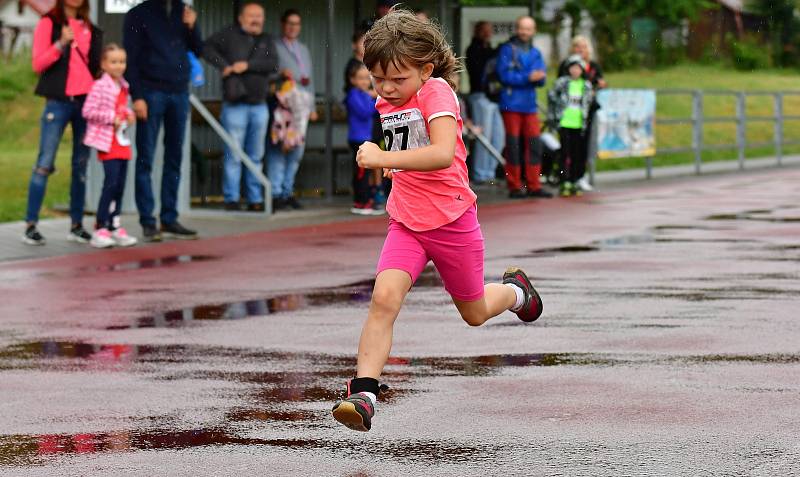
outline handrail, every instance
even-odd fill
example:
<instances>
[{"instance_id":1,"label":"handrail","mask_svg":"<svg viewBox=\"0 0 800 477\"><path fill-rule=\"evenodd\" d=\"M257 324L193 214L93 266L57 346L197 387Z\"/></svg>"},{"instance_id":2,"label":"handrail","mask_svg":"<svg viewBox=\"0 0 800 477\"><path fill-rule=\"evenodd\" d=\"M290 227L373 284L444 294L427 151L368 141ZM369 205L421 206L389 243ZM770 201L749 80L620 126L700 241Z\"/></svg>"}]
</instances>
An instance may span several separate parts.
<instances>
[{"instance_id":1,"label":"handrail","mask_svg":"<svg viewBox=\"0 0 800 477\"><path fill-rule=\"evenodd\" d=\"M200 114L229 148L233 153L236 159L240 161L252 173L265 189L264 193L265 209L264 213L268 215L272 215L272 205L271 182L264 174L262 170L253 162L241 148L239 144L230 135L205 106L194 94L190 94L189 99L191 104Z\"/></svg>"}]
</instances>

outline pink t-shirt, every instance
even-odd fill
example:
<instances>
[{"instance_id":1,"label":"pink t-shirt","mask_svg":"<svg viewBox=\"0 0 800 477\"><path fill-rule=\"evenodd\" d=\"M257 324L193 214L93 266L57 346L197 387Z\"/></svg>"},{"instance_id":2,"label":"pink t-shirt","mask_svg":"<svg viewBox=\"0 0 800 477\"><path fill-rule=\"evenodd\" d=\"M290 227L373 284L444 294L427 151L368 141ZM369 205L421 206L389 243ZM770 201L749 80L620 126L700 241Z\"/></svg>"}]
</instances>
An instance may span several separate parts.
<instances>
[{"instance_id":1,"label":"pink t-shirt","mask_svg":"<svg viewBox=\"0 0 800 477\"><path fill-rule=\"evenodd\" d=\"M457 133L454 162L448 168L430 172L393 170L393 183L386 209L391 217L415 232L433 230L456 220L476 202L477 196L470 188L466 163L466 150L462 137L462 120L456 95L443 78L430 78L422 87L404 106L396 107L379 97L375 106L379 113L387 150L396 151L430 146L429 125L431 120L444 116L453 116L457 122Z\"/></svg>"},{"instance_id":2,"label":"pink t-shirt","mask_svg":"<svg viewBox=\"0 0 800 477\"><path fill-rule=\"evenodd\" d=\"M70 55L64 95L69 96L79 96L88 94L94 80L88 66L88 62L92 31L89 25L80 20L72 18L67 20L74 33L74 41L68 48L72 48ZM43 17L38 23L34 32L32 55L32 68L39 75L59 60L63 52L51 39L53 28L53 21L48 17Z\"/></svg>"}]
</instances>

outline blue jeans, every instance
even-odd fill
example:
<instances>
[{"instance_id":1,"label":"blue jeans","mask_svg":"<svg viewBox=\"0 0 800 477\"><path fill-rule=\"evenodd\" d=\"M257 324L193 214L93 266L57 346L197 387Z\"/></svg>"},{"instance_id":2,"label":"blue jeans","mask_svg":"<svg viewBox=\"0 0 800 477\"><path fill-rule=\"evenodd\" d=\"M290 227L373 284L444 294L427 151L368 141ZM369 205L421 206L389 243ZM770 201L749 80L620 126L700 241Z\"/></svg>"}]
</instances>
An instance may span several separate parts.
<instances>
[{"instance_id":1,"label":"blue jeans","mask_svg":"<svg viewBox=\"0 0 800 477\"><path fill-rule=\"evenodd\" d=\"M281 144L273 145L268 137L267 140L268 175L272 185L272 194L273 198L288 198L293 195L294 183L296 174L305 149L304 145L299 146L284 153L281 148Z\"/></svg>"},{"instance_id":2,"label":"blue jeans","mask_svg":"<svg viewBox=\"0 0 800 477\"><path fill-rule=\"evenodd\" d=\"M184 137L189 108L188 93L174 93L152 90L143 90L143 99L147 102L148 112L147 121L137 121L136 138L137 154L135 176L135 196L142 226L155 226L156 222L153 214L155 206L152 184L152 168L158 135L162 122L164 126L164 156L161 186L161 204L160 219L162 224L174 224L178 219L177 198L180 179Z\"/></svg>"},{"instance_id":3,"label":"blue jeans","mask_svg":"<svg viewBox=\"0 0 800 477\"><path fill-rule=\"evenodd\" d=\"M25 220L29 223L38 223L39 214L44 197L48 178L55 170L55 162L57 150L67 124L71 123L73 139L71 170L70 203L70 216L73 225L82 223L86 191L86 170L90 149L82 143L86 128L86 124L81 112L84 101L65 101L48 99L41 118L39 154L30 179L27 208Z\"/></svg>"},{"instance_id":4,"label":"blue jeans","mask_svg":"<svg viewBox=\"0 0 800 477\"><path fill-rule=\"evenodd\" d=\"M256 166L261 169L265 146L265 141L269 112L266 104L229 103L225 102L222 107L221 122L225 129L239 145ZM242 172L244 174L248 203L254 204L263 202L263 196L262 185L246 166L242 171L243 165L226 144L224 158L224 168L223 193L225 202L239 202Z\"/></svg>"},{"instance_id":5,"label":"blue jeans","mask_svg":"<svg viewBox=\"0 0 800 477\"><path fill-rule=\"evenodd\" d=\"M112 159L101 161L104 169L104 180L102 191L97 210L96 218L97 226L100 228L112 229L116 227L115 220L120 214L122 207L122 201L126 181L128 164L129 160L123 159Z\"/></svg>"},{"instance_id":6,"label":"blue jeans","mask_svg":"<svg viewBox=\"0 0 800 477\"><path fill-rule=\"evenodd\" d=\"M484 93L472 93L469 98L473 122L482 128L484 135L496 150L502 153L505 141L505 129L498 105L487 98ZM476 181L487 181L495 178L495 172L498 162L482 144L476 141L473 159L472 179Z\"/></svg>"}]
</instances>

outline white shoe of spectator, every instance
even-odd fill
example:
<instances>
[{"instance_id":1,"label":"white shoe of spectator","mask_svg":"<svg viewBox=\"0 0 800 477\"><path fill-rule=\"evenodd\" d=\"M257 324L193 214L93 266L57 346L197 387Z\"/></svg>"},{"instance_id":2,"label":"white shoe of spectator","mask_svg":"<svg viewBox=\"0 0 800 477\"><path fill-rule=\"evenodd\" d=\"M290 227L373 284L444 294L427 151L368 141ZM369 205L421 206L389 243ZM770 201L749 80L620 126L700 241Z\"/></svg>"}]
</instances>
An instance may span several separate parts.
<instances>
[{"instance_id":1,"label":"white shoe of spectator","mask_svg":"<svg viewBox=\"0 0 800 477\"><path fill-rule=\"evenodd\" d=\"M590 191L594 190L594 188L589 182L588 178L584 175L582 178L578 180L576 184L581 190L586 191Z\"/></svg>"},{"instance_id":2,"label":"white shoe of spectator","mask_svg":"<svg viewBox=\"0 0 800 477\"><path fill-rule=\"evenodd\" d=\"M137 244L138 240L134 237L128 235L125 229L120 227L116 229L112 232L112 237L116 245L122 247L128 247Z\"/></svg>"},{"instance_id":3,"label":"white shoe of spectator","mask_svg":"<svg viewBox=\"0 0 800 477\"><path fill-rule=\"evenodd\" d=\"M113 247L116 243L112 236L110 231L106 228L102 228L95 231L92 235L90 241L90 245L95 248L106 248Z\"/></svg>"}]
</instances>

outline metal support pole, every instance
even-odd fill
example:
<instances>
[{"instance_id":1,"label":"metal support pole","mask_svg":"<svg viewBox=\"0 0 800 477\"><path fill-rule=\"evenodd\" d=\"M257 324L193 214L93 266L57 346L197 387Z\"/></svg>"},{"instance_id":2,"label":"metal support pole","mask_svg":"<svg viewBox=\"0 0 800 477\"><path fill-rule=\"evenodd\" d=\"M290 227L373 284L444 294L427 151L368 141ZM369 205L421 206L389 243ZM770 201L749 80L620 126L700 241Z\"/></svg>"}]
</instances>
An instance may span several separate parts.
<instances>
[{"instance_id":1,"label":"metal support pole","mask_svg":"<svg viewBox=\"0 0 800 477\"><path fill-rule=\"evenodd\" d=\"M645 158L646 173L645 178L648 180L652 179L653 163L653 158L649 156Z\"/></svg>"},{"instance_id":2,"label":"metal support pole","mask_svg":"<svg viewBox=\"0 0 800 477\"><path fill-rule=\"evenodd\" d=\"M692 93L693 102L692 103L692 114L693 136L692 145L695 155L695 175L701 175L702 157L703 133L703 91L697 90Z\"/></svg>"},{"instance_id":3,"label":"metal support pole","mask_svg":"<svg viewBox=\"0 0 800 477\"><path fill-rule=\"evenodd\" d=\"M598 149L598 127L596 119L590 122L591 129L586 133L591 135L588 142L589 146L589 152L587 155L587 159L589 162L589 182L592 186L596 186L595 180L597 172L597 162L598 158L597 153Z\"/></svg>"},{"instance_id":4,"label":"metal support pole","mask_svg":"<svg viewBox=\"0 0 800 477\"><path fill-rule=\"evenodd\" d=\"M782 165L783 144L784 140L784 126L783 103L783 93L775 93L774 98L775 130L774 128L775 152L778 166Z\"/></svg>"},{"instance_id":5,"label":"metal support pole","mask_svg":"<svg viewBox=\"0 0 800 477\"><path fill-rule=\"evenodd\" d=\"M448 4L448 0L439 0L439 7L438 20L441 25L446 25L447 23Z\"/></svg>"},{"instance_id":6,"label":"metal support pole","mask_svg":"<svg viewBox=\"0 0 800 477\"><path fill-rule=\"evenodd\" d=\"M746 96L744 92L738 92L736 98L736 109L737 139L736 137L738 166L740 170L744 170L745 164L746 132Z\"/></svg>"},{"instance_id":7,"label":"metal support pole","mask_svg":"<svg viewBox=\"0 0 800 477\"><path fill-rule=\"evenodd\" d=\"M334 39L334 16L335 0L328 0L328 10L326 30L325 73L325 162L328 166L329 181L326 190L326 197L330 202L333 199L336 168L333 151L333 120L332 116L334 99L333 94L333 52L332 48Z\"/></svg>"}]
</instances>

